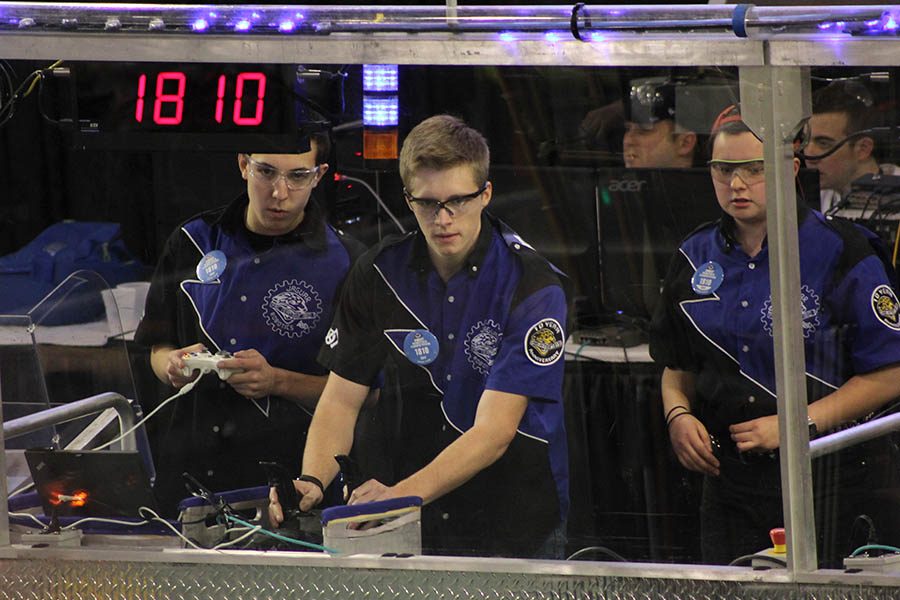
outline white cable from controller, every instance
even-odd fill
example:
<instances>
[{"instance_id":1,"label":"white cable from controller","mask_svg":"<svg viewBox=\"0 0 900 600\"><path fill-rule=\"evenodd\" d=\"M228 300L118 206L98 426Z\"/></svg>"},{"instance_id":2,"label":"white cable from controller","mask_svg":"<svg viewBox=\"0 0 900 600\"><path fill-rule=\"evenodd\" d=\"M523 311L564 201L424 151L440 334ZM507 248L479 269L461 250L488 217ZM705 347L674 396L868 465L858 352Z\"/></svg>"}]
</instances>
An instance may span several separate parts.
<instances>
[{"instance_id":1,"label":"white cable from controller","mask_svg":"<svg viewBox=\"0 0 900 600\"><path fill-rule=\"evenodd\" d=\"M200 369L200 373L197 378L180 388L176 394L168 398L160 404L142 419L129 429L121 434L117 437L93 449L93 451L101 450L120 440L143 424L167 404L173 400L189 392L203 376L212 370L207 368L205 369Z\"/></svg>"}]
</instances>

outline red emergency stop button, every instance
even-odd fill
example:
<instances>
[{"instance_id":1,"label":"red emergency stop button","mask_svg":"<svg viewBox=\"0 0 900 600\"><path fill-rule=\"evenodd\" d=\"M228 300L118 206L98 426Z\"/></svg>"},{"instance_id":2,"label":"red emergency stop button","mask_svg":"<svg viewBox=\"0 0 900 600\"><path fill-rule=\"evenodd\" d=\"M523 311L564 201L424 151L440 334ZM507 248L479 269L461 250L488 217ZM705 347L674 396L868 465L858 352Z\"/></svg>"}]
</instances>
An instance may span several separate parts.
<instances>
[{"instance_id":1,"label":"red emergency stop button","mask_svg":"<svg viewBox=\"0 0 900 600\"><path fill-rule=\"evenodd\" d=\"M770 529L769 534L773 544L775 554L786 554L786 540L785 529L781 527Z\"/></svg>"}]
</instances>

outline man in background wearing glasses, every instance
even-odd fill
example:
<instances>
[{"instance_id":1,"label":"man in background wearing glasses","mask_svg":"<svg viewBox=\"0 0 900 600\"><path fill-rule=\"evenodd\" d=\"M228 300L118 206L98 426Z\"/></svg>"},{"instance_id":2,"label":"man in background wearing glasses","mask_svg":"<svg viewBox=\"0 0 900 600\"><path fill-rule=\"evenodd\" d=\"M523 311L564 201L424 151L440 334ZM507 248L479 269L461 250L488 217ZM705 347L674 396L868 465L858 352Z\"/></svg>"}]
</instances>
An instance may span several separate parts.
<instances>
[{"instance_id":1,"label":"man in background wearing glasses","mask_svg":"<svg viewBox=\"0 0 900 600\"><path fill-rule=\"evenodd\" d=\"M379 406L393 415L394 438L386 445L394 468L393 481L368 480L353 491L349 504L411 496L423 498L423 548L426 553L514 556L561 556L569 491L562 400L566 303L559 273L504 224L485 213L493 192L488 178L489 152L484 136L453 116L441 115L424 120L408 134L399 157L406 202L417 220L420 231L386 240L362 256L349 275L320 360L331 371L311 426L303 459L303 481L294 482L305 510L321 501L321 487L335 477L338 468L332 456L350 451L354 424L374 378L383 367L386 378ZM278 523L282 511L273 492L270 516Z\"/></svg>"},{"instance_id":2,"label":"man in background wearing glasses","mask_svg":"<svg viewBox=\"0 0 900 600\"><path fill-rule=\"evenodd\" d=\"M199 376L197 371L184 375L184 354L201 350L230 352L233 356L217 365L235 371L225 382L214 375L206 376L187 397L175 400L150 422L157 469L156 493L161 506L171 512L178 500L186 495L181 473L187 470L210 489L218 491L259 485L266 479L257 462L267 460L293 466L303 448L305 433L328 372L316 363L316 356L328 330L338 289L361 247L325 223L322 209L310 196L329 168L326 162L331 145L325 132L298 137L298 146L283 154L238 154L237 162L247 190L228 205L199 214L178 227L166 243L151 283L144 317L136 333L136 342L151 347L150 364L159 381L178 389Z\"/></svg>"}]
</instances>

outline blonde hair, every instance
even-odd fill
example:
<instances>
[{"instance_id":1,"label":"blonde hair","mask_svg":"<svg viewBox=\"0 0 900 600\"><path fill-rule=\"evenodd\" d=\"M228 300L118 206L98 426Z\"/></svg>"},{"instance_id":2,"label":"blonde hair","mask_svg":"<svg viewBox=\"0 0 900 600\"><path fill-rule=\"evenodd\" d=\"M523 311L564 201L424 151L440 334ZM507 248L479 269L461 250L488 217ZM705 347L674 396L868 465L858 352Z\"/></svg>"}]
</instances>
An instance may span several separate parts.
<instances>
[{"instance_id":1,"label":"blonde hair","mask_svg":"<svg viewBox=\"0 0 900 600\"><path fill-rule=\"evenodd\" d=\"M405 186L409 187L412 179L420 169L444 170L463 165L470 165L477 184L482 185L487 181L489 168L490 154L487 142L481 133L467 125L462 119L449 115L436 115L424 120L411 130L404 141L400 154L399 163L400 176Z\"/></svg>"}]
</instances>

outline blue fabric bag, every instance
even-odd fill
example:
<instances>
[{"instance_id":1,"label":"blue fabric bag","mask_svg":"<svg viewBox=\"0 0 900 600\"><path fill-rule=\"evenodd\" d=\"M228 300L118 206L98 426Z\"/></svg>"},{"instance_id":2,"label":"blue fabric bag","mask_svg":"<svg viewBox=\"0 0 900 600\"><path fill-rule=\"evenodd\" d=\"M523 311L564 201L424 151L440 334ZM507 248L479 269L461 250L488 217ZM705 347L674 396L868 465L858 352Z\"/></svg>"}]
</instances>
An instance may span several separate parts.
<instances>
[{"instance_id":1,"label":"blue fabric bag","mask_svg":"<svg viewBox=\"0 0 900 600\"><path fill-rule=\"evenodd\" d=\"M75 271L84 270L97 272L111 288L123 282L145 279L149 271L132 256L122 240L120 225L116 223L63 221L50 226L20 250L0 258L0 314L26 315L49 293ZM41 325L59 325L80 323L100 319L105 312L99 286L94 285L77 286L48 312L42 313L40 320Z\"/></svg>"}]
</instances>

